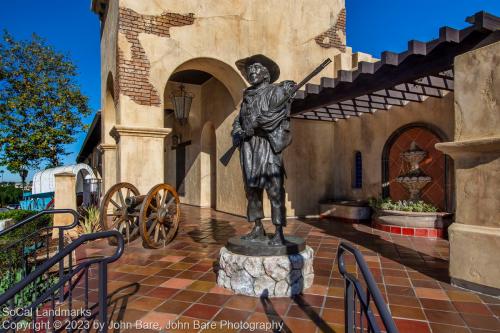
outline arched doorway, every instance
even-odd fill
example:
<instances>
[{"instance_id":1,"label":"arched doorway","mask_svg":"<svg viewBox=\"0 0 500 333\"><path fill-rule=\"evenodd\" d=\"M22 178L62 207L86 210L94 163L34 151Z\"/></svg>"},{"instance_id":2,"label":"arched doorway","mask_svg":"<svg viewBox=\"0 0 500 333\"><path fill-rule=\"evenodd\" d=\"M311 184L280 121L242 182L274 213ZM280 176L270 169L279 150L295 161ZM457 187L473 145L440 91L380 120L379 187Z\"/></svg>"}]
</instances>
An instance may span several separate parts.
<instances>
[{"instance_id":1,"label":"arched doorway","mask_svg":"<svg viewBox=\"0 0 500 333\"><path fill-rule=\"evenodd\" d=\"M237 210L244 206L245 197L237 158L227 167L219 167L217 160L233 144L230 134L234 118L237 113L243 90L246 86L242 78L233 67L216 59L204 58L195 58L188 61L178 66L168 79L164 92L165 127L173 129L170 135L166 138L165 147L165 175L166 182L175 185L179 193L182 203L205 207L210 207L225 211L243 213ZM178 91L181 87L193 96L188 122L181 123L177 120L173 111L172 94ZM233 200L224 200L221 193L232 193Z\"/></svg>"},{"instance_id":2,"label":"arched doorway","mask_svg":"<svg viewBox=\"0 0 500 333\"><path fill-rule=\"evenodd\" d=\"M200 207L207 207L216 208L216 162L217 158L216 147L216 137L215 128L212 122L208 121L204 126L202 131L201 138L200 170Z\"/></svg>"},{"instance_id":3,"label":"arched doorway","mask_svg":"<svg viewBox=\"0 0 500 333\"><path fill-rule=\"evenodd\" d=\"M399 183L395 179L406 171L407 166L401 157L402 153L409 150L413 142L422 150L426 152L426 156L419 164L421 171L432 178L431 182L424 187L420 193L421 199L438 207L440 211L451 211L450 196L451 198L449 160L441 151L435 149L435 144L440 142L447 141L445 134L440 129L433 125L424 123L412 123L404 126L396 130L387 140L382 153L382 191L383 197L389 197L393 200L406 200L410 197L408 191Z\"/></svg>"}]
</instances>

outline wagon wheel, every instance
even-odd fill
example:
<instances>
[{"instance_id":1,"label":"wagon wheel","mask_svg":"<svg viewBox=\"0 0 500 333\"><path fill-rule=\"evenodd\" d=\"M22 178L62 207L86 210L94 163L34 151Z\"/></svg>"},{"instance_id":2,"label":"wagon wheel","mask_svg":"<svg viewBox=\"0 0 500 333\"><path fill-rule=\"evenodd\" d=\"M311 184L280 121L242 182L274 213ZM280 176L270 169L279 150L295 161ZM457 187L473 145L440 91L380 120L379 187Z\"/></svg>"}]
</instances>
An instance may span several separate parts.
<instances>
[{"instance_id":1,"label":"wagon wheel","mask_svg":"<svg viewBox=\"0 0 500 333\"><path fill-rule=\"evenodd\" d=\"M150 248L159 248L168 244L176 234L178 227L180 212L180 203L178 195L174 188L167 184L158 184L149 191L144 200L140 212L140 220L139 227L144 246Z\"/></svg>"},{"instance_id":2,"label":"wagon wheel","mask_svg":"<svg viewBox=\"0 0 500 333\"><path fill-rule=\"evenodd\" d=\"M117 183L108 190L101 202L100 211L100 222L102 230L119 230L123 235L127 243L133 240L139 235L138 224L139 216L138 212L126 206L125 200L130 197L139 195L139 191L133 184L123 182L125 183ZM116 245L116 240L113 238L109 238L109 243L112 245Z\"/></svg>"}]
</instances>

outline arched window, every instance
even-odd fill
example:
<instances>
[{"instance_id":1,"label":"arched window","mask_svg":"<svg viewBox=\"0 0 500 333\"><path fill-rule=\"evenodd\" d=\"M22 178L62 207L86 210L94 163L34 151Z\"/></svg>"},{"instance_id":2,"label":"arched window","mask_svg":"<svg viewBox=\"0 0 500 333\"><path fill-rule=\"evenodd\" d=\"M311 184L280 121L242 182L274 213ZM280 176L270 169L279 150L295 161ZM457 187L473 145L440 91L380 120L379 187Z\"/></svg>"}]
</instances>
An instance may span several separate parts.
<instances>
[{"instance_id":1,"label":"arched window","mask_svg":"<svg viewBox=\"0 0 500 333\"><path fill-rule=\"evenodd\" d=\"M354 166L352 183L352 187L358 189L362 188L362 170L363 172L362 165L362 155L360 151L355 151L354 158Z\"/></svg>"}]
</instances>

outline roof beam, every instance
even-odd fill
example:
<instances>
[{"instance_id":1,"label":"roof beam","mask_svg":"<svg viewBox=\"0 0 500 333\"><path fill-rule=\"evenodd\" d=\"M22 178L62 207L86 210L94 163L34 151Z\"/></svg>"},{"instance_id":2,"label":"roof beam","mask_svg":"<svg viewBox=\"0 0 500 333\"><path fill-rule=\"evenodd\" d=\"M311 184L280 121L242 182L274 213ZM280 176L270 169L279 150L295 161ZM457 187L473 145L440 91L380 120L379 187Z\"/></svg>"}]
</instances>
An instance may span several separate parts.
<instances>
[{"instance_id":1,"label":"roof beam","mask_svg":"<svg viewBox=\"0 0 500 333\"><path fill-rule=\"evenodd\" d=\"M500 18L480 11L468 20L473 25L461 30L457 30L446 27L441 28L439 38L427 42L409 41L407 50L401 53L383 52L380 61L373 63L360 63L355 71L339 71L337 78L321 78L321 84L317 87L312 86L307 88L307 95L303 94L303 99L297 98L292 104L292 114L308 111L343 101L356 99L357 97L373 93L384 89L396 91L393 87L406 83L411 83L423 77L433 76L453 79L444 73L453 69L455 57L471 50L500 40ZM421 101L423 96L439 96L443 95L441 90L451 90L451 83L447 82L446 87L421 87L425 93L409 92L403 92L403 98L410 101ZM438 89L437 94L427 88Z\"/></svg>"}]
</instances>

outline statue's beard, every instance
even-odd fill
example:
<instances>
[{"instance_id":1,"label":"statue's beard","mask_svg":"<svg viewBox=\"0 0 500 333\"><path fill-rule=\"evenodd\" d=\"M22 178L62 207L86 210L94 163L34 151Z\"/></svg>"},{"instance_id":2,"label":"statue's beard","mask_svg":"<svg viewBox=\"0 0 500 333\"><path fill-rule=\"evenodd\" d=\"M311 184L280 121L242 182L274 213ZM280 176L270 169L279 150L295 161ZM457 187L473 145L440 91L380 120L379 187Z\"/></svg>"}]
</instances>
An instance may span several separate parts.
<instances>
[{"instance_id":1,"label":"statue's beard","mask_svg":"<svg viewBox=\"0 0 500 333\"><path fill-rule=\"evenodd\" d=\"M254 86L257 85L258 85L266 81L266 77L261 77L257 75L255 76L250 75L249 78L249 83Z\"/></svg>"}]
</instances>

